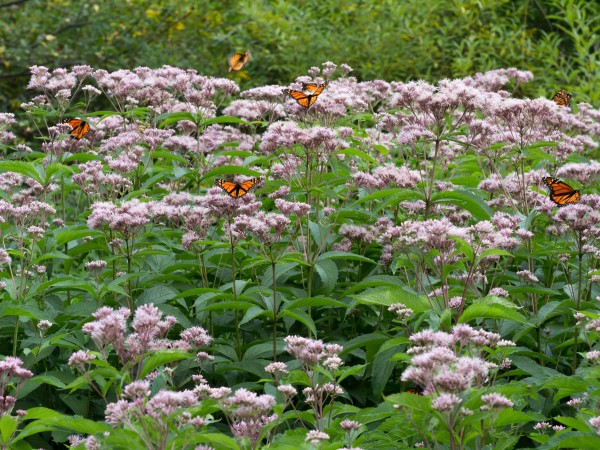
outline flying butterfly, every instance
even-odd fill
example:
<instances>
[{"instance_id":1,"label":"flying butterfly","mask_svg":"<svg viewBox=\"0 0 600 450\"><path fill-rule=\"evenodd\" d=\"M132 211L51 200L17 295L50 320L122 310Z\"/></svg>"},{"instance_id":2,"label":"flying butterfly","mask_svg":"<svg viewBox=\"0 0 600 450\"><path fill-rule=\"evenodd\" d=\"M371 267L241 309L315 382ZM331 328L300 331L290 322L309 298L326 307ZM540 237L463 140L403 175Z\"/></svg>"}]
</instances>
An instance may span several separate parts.
<instances>
[{"instance_id":1,"label":"flying butterfly","mask_svg":"<svg viewBox=\"0 0 600 450\"><path fill-rule=\"evenodd\" d=\"M310 94L306 94L301 91L292 90L288 89L284 89L284 93L289 95L301 106L307 109L315 103L318 97L323 91L328 84L328 82L324 82L323 84L317 85L314 83L307 84L303 84L303 88L311 92Z\"/></svg>"},{"instance_id":2,"label":"flying butterfly","mask_svg":"<svg viewBox=\"0 0 600 450\"><path fill-rule=\"evenodd\" d=\"M215 180L215 184L225 190L230 197L237 198L241 197L247 194L252 187L261 182L261 178L253 178L246 181L239 183L228 181L220 179Z\"/></svg>"},{"instance_id":3,"label":"flying butterfly","mask_svg":"<svg viewBox=\"0 0 600 450\"><path fill-rule=\"evenodd\" d=\"M545 177L541 180L547 185L550 190L550 199L560 207L565 205L579 202L580 198L579 190L575 190L564 182L552 177Z\"/></svg>"},{"instance_id":4,"label":"flying butterfly","mask_svg":"<svg viewBox=\"0 0 600 450\"><path fill-rule=\"evenodd\" d=\"M228 66L229 64L228 72L241 70L246 63L250 60L250 55L248 50L244 53L236 53L228 57Z\"/></svg>"},{"instance_id":5,"label":"flying butterfly","mask_svg":"<svg viewBox=\"0 0 600 450\"><path fill-rule=\"evenodd\" d=\"M88 123L80 119L70 119L63 122L71 126L72 130L70 133L72 137L77 139L81 139L84 135L88 133L90 128Z\"/></svg>"},{"instance_id":6,"label":"flying butterfly","mask_svg":"<svg viewBox=\"0 0 600 450\"><path fill-rule=\"evenodd\" d=\"M566 89L562 89L553 95L552 100L560 107L570 107L570 102L573 95L572 93L569 93L564 90Z\"/></svg>"}]
</instances>

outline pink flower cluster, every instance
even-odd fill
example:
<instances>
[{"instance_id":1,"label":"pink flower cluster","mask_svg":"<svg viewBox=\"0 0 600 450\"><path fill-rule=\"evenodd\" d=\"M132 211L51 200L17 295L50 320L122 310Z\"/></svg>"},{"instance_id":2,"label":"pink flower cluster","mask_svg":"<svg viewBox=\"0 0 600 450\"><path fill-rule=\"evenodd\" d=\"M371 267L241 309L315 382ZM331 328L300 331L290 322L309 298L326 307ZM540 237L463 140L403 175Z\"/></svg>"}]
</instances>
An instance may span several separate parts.
<instances>
[{"instance_id":1,"label":"pink flower cluster","mask_svg":"<svg viewBox=\"0 0 600 450\"><path fill-rule=\"evenodd\" d=\"M171 315L162 320L162 313L155 305L142 305L136 309L133 320L131 324L132 332L128 332L127 321L131 311L127 308L121 308L117 310L107 307L100 308L93 315L96 320L86 324L82 327L83 332L90 335L104 360L106 360L112 348L117 354L121 363L126 367L130 367L134 363L138 362L140 357L152 350L171 349L179 349L189 351L210 344L212 339L202 327L192 327L182 331L180 340L176 341L169 340L162 338L176 323L176 318ZM74 357L73 364L79 366L88 361L91 356L87 353L79 352Z\"/></svg>"},{"instance_id":2,"label":"pink flower cluster","mask_svg":"<svg viewBox=\"0 0 600 450\"><path fill-rule=\"evenodd\" d=\"M416 333L410 336L410 340L416 345L407 352L412 355L410 367L406 369L402 375L402 381L410 381L421 387L425 395L432 395L435 399L433 407L441 411L452 409L463 401L459 395L471 387L481 387L487 382L491 370L497 368L496 364L490 363L478 356L471 356L475 350L479 352L485 347L493 349L500 342L500 335L482 330L476 330L465 324L453 326L452 333L427 330ZM507 406L507 402L503 403L498 396L481 399L493 407L500 406ZM464 351L468 356L462 355Z\"/></svg>"}]
</instances>

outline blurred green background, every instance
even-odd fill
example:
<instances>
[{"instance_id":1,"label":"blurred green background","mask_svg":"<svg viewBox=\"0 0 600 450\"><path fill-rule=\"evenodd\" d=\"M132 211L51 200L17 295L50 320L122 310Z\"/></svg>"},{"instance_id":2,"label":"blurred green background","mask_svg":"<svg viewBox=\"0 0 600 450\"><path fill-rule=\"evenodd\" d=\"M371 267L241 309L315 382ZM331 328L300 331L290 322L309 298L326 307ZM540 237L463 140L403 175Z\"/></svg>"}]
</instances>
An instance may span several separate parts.
<instances>
[{"instance_id":1,"label":"blurred green background","mask_svg":"<svg viewBox=\"0 0 600 450\"><path fill-rule=\"evenodd\" d=\"M351 0L216 0L195 1L191 0L0 0L0 111L18 111L20 103L32 95L25 91L31 65L42 65L52 68L84 64L109 70L141 66L158 67L164 64L195 68L201 74L231 77L244 88L273 83L287 84L299 75L327 60L349 64L359 80L379 79L403 81L419 78L434 82L441 78L461 77L490 69L511 67L532 70L535 80L524 87L517 95L549 97L561 87L575 93L577 101L598 102L600 27L599 3L595 0L390 0L371 1ZM228 53L250 49L253 59L246 70L228 75L226 60Z\"/></svg>"}]
</instances>

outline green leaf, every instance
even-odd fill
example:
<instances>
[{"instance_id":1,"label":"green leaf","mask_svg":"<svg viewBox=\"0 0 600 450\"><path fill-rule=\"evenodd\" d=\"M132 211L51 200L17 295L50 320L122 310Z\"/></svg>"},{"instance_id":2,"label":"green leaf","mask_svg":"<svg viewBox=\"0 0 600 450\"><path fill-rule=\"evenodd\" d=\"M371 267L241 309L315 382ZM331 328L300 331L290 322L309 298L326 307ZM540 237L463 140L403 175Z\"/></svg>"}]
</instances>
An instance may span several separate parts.
<instances>
[{"instance_id":1,"label":"green leaf","mask_svg":"<svg viewBox=\"0 0 600 450\"><path fill-rule=\"evenodd\" d=\"M528 294L553 295L557 295L559 296L562 294L558 291L553 289L542 287L524 285L522 286L505 286L506 290L512 295L521 293Z\"/></svg>"},{"instance_id":2,"label":"green leaf","mask_svg":"<svg viewBox=\"0 0 600 450\"><path fill-rule=\"evenodd\" d=\"M216 449L214 450L240 450L240 448L237 444L236 441L222 433L203 433L195 435L195 443L208 443Z\"/></svg>"},{"instance_id":3,"label":"green leaf","mask_svg":"<svg viewBox=\"0 0 600 450\"><path fill-rule=\"evenodd\" d=\"M45 169L45 180L44 186L48 186L52 182L52 178L56 176L61 175L70 174L74 171L69 167L59 163L54 163L49 165Z\"/></svg>"},{"instance_id":4,"label":"green leaf","mask_svg":"<svg viewBox=\"0 0 600 450\"><path fill-rule=\"evenodd\" d=\"M543 446L536 447L541 450L562 449L593 450L596 450L600 448L600 437L595 433L584 433L571 431L567 431L556 435L549 439Z\"/></svg>"},{"instance_id":5,"label":"green leaf","mask_svg":"<svg viewBox=\"0 0 600 450\"><path fill-rule=\"evenodd\" d=\"M558 376L544 383L540 388L559 389L558 390L552 399L556 402L565 397L588 391L588 383L580 377L570 376Z\"/></svg>"},{"instance_id":6,"label":"green leaf","mask_svg":"<svg viewBox=\"0 0 600 450\"><path fill-rule=\"evenodd\" d=\"M278 318L288 317L293 319L305 325L313 334L316 338L318 335L317 330L313 320L310 316L302 311L286 309L282 311L278 314Z\"/></svg>"},{"instance_id":7,"label":"green leaf","mask_svg":"<svg viewBox=\"0 0 600 450\"><path fill-rule=\"evenodd\" d=\"M244 175L252 177L261 177L262 173L240 166L228 165L224 165L209 171L203 175L201 179L203 180L218 176L221 177L224 175Z\"/></svg>"},{"instance_id":8,"label":"green leaf","mask_svg":"<svg viewBox=\"0 0 600 450\"><path fill-rule=\"evenodd\" d=\"M345 308L349 307L344 303L330 298L324 297L312 297L310 298L305 298L294 301L290 303L285 304L284 309L292 309L306 307L318 307L327 306Z\"/></svg>"},{"instance_id":9,"label":"green leaf","mask_svg":"<svg viewBox=\"0 0 600 450\"><path fill-rule=\"evenodd\" d=\"M389 306L396 303L400 303L412 309L417 314L425 311L431 309L431 305L424 296L418 296L406 290L402 287L389 287L382 289L374 289L367 292L352 296L360 304L372 304L384 306Z\"/></svg>"},{"instance_id":10,"label":"green leaf","mask_svg":"<svg viewBox=\"0 0 600 450\"><path fill-rule=\"evenodd\" d=\"M530 414L520 411L513 410L512 408L507 408L500 411L492 422L494 427L504 427L508 425L520 424L524 424L528 422L534 421L538 421L542 420L539 413L535 414Z\"/></svg>"},{"instance_id":11,"label":"green leaf","mask_svg":"<svg viewBox=\"0 0 600 450\"><path fill-rule=\"evenodd\" d=\"M373 361L372 368L372 391L374 396L377 397L382 393L391 375L397 364L397 362L392 360L392 357L398 350L399 345L397 344L387 348L385 341L377 353Z\"/></svg>"},{"instance_id":12,"label":"green leaf","mask_svg":"<svg viewBox=\"0 0 600 450\"><path fill-rule=\"evenodd\" d=\"M521 323L527 323L527 318L518 312L499 305L472 304L464 310L459 319L459 323L465 323L477 319L483 318L512 320Z\"/></svg>"},{"instance_id":13,"label":"green leaf","mask_svg":"<svg viewBox=\"0 0 600 450\"><path fill-rule=\"evenodd\" d=\"M359 150L355 148L348 148L337 151L337 154L342 155L349 155L356 156L361 159L365 161L369 162L373 164L376 164L377 162L374 158L366 153Z\"/></svg>"},{"instance_id":14,"label":"green leaf","mask_svg":"<svg viewBox=\"0 0 600 450\"><path fill-rule=\"evenodd\" d=\"M239 124L247 125L250 123L248 122L233 116L222 115L214 118L212 118L202 122L201 127L205 127L214 124L232 123Z\"/></svg>"},{"instance_id":15,"label":"green leaf","mask_svg":"<svg viewBox=\"0 0 600 450\"><path fill-rule=\"evenodd\" d=\"M358 375L362 376L364 373L366 367L367 367L366 363L361 365L354 365L356 366L347 367L341 370L340 371L337 376L337 383L339 384L340 383L346 378L353 375Z\"/></svg>"},{"instance_id":16,"label":"green leaf","mask_svg":"<svg viewBox=\"0 0 600 450\"><path fill-rule=\"evenodd\" d=\"M187 112L176 112L174 113L168 113L162 114L155 118L154 122L159 123L159 128L164 128L170 125L176 124L178 122L182 120L187 120L196 123L196 119L191 113Z\"/></svg>"},{"instance_id":17,"label":"green leaf","mask_svg":"<svg viewBox=\"0 0 600 450\"><path fill-rule=\"evenodd\" d=\"M337 251L330 251L322 254L317 258L317 261L326 260L355 260L363 262L369 262L367 263L377 264L375 261L369 258L349 252Z\"/></svg>"},{"instance_id":18,"label":"green leaf","mask_svg":"<svg viewBox=\"0 0 600 450\"><path fill-rule=\"evenodd\" d=\"M531 375L534 379L545 382L546 380L551 379L562 376L562 374L555 370L548 367L544 367L540 365L532 359L527 357L515 355L511 355L511 359L514 366L522 370Z\"/></svg>"},{"instance_id":19,"label":"green leaf","mask_svg":"<svg viewBox=\"0 0 600 450\"><path fill-rule=\"evenodd\" d=\"M242 325L249 322L258 317L264 316L272 318L273 316L272 311L267 310L258 306L251 306L246 312L244 316L238 325Z\"/></svg>"},{"instance_id":20,"label":"green leaf","mask_svg":"<svg viewBox=\"0 0 600 450\"><path fill-rule=\"evenodd\" d=\"M160 350L145 359L143 363L143 367L140 375L142 378L157 368L171 362L175 361L179 361L187 359L193 359L193 355L189 353L183 351L175 350Z\"/></svg>"},{"instance_id":21,"label":"green leaf","mask_svg":"<svg viewBox=\"0 0 600 450\"><path fill-rule=\"evenodd\" d=\"M497 249L493 248L494 249L489 249L484 251L479 257L481 259L491 256L514 256L509 252L501 249Z\"/></svg>"},{"instance_id":22,"label":"green leaf","mask_svg":"<svg viewBox=\"0 0 600 450\"><path fill-rule=\"evenodd\" d=\"M336 265L333 261L327 260L320 260L315 263L315 270L319 276L322 284L322 290L327 293L332 292L334 288L338 278L338 270Z\"/></svg>"},{"instance_id":23,"label":"green leaf","mask_svg":"<svg viewBox=\"0 0 600 450\"><path fill-rule=\"evenodd\" d=\"M385 397L385 402L392 404L397 404L406 407L410 411L419 411L425 413L430 412L432 408L431 405L431 400L428 396L416 395L409 393L397 393Z\"/></svg>"},{"instance_id":24,"label":"green leaf","mask_svg":"<svg viewBox=\"0 0 600 450\"><path fill-rule=\"evenodd\" d=\"M433 204L442 203L450 203L458 206L470 212L477 220L488 220L492 217L492 212L490 208L483 199L467 191L460 190L458 191L449 191L437 192L433 194L431 200Z\"/></svg>"},{"instance_id":25,"label":"green leaf","mask_svg":"<svg viewBox=\"0 0 600 450\"><path fill-rule=\"evenodd\" d=\"M292 270L299 265L297 262L292 262L286 263L278 262L275 266L275 276L277 280L283 275ZM264 287L271 287L273 284L273 273L270 268L267 270L265 270L260 284Z\"/></svg>"},{"instance_id":26,"label":"green leaf","mask_svg":"<svg viewBox=\"0 0 600 450\"><path fill-rule=\"evenodd\" d=\"M0 418L0 435L2 439L2 443L6 444L10 441L13 434L16 429L18 424L18 420L14 417L10 415L6 414Z\"/></svg>"},{"instance_id":27,"label":"green leaf","mask_svg":"<svg viewBox=\"0 0 600 450\"><path fill-rule=\"evenodd\" d=\"M172 299L179 293L176 289L168 285L160 285L144 290L135 303L138 305L149 304L160 304L169 302Z\"/></svg>"},{"instance_id":28,"label":"green leaf","mask_svg":"<svg viewBox=\"0 0 600 450\"><path fill-rule=\"evenodd\" d=\"M86 237L98 238L104 236L102 232L84 227L86 228L73 228L64 230L56 231L55 234L56 243L57 247L62 247L67 243L76 240L82 239Z\"/></svg>"},{"instance_id":29,"label":"green leaf","mask_svg":"<svg viewBox=\"0 0 600 450\"><path fill-rule=\"evenodd\" d=\"M42 311L36 307L29 305L17 305L4 302L6 303L0 303L0 317L15 316L22 317L28 317L37 320L49 320L50 318L46 312Z\"/></svg>"},{"instance_id":30,"label":"green leaf","mask_svg":"<svg viewBox=\"0 0 600 450\"><path fill-rule=\"evenodd\" d=\"M579 417L573 417L557 416L553 419L560 423L576 430L584 432L589 431L590 427L586 421Z\"/></svg>"},{"instance_id":31,"label":"green leaf","mask_svg":"<svg viewBox=\"0 0 600 450\"><path fill-rule=\"evenodd\" d=\"M0 161L0 171L7 172L13 172L18 173L25 176L33 179L39 183L43 186L44 185L44 181L36 169L35 165L33 163L22 161Z\"/></svg>"}]
</instances>

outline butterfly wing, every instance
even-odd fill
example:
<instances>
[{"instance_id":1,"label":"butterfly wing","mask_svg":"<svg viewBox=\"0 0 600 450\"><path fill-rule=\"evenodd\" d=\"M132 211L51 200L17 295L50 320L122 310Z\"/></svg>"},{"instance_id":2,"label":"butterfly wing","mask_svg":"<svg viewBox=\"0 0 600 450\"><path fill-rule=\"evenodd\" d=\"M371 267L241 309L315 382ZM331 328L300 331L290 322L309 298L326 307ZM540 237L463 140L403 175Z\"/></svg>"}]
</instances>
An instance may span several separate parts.
<instances>
[{"instance_id":1,"label":"butterfly wing","mask_svg":"<svg viewBox=\"0 0 600 450\"><path fill-rule=\"evenodd\" d=\"M550 199L559 206L563 206L569 204L577 203L580 198L580 194L578 190L575 190L567 184L555 178L551 177L544 177L543 182L547 185L550 190Z\"/></svg>"},{"instance_id":2,"label":"butterfly wing","mask_svg":"<svg viewBox=\"0 0 600 450\"><path fill-rule=\"evenodd\" d=\"M244 53L236 53L228 58L229 67L228 71L238 71L242 69L245 64L249 61L250 55L248 50Z\"/></svg>"},{"instance_id":3,"label":"butterfly wing","mask_svg":"<svg viewBox=\"0 0 600 450\"><path fill-rule=\"evenodd\" d=\"M560 107L569 107L570 105L570 101L572 97L572 94L568 93L563 89L562 89L553 95L552 100Z\"/></svg>"},{"instance_id":4,"label":"butterfly wing","mask_svg":"<svg viewBox=\"0 0 600 450\"><path fill-rule=\"evenodd\" d=\"M323 91L327 85L328 83L326 82L320 85L319 85L317 89L311 94L309 99L308 100L309 105L307 106L310 106L315 103L318 97Z\"/></svg>"},{"instance_id":5,"label":"butterfly wing","mask_svg":"<svg viewBox=\"0 0 600 450\"><path fill-rule=\"evenodd\" d=\"M329 82L325 82L317 87L312 93L313 96L317 96L320 95L327 86Z\"/></svg>"},{"instance_id":6,"label":"butterfly wing","mask_svg":"<svg viewBox=\"0 0 600 450\"><path fill-rule=\"evenodd\" d=\"M239 183L232 182L219 179L215 180L215 185L220 187L226 191L228 195L234 198L238 198L246 195L253 186L261 181L259 178L252 178L252 179Z\"/></svg>"},{"instance_id":7,"label":"butterfly wing","mask_svg":"<svg viewBox=\"0 0 600 450\"><path fill-rule=\"evenodd\" d=\"M217 179L214 184L222 188L226 193L232 197L237 197L238 188L238 184L233 182L228 181L219 179Z\"/></svg>"},{"instance_id":8,"label":"butterfly wing","mask_svg":"<svg viewBox=\"0 0 600 450\"><path fill-rule=\"evenodd\" d=\"M311 94L305 94L304 92L287 89L284 89L284 92L292 97L301 107L308 108L316 102L317 98L327 86L328 82L326 82L317 86ZM303 84L303 86L310 86L314 84Z\"/></svg>"},{"instance_id":9,"label":"butterfly wing","mask_svg":"<svg viewBox=\"0 0 600 450\"><path fill-rule=\"evenodd\" d=\"M289 95L301 106L307 108L311 106L314 101L311 102L313 95L311 94L306 94L300 91L291 90L289 89L285 89L284 92ZM316 101L316 96L315 99Z\"/></svg>"},{"instance_id":10,"label":"butterfly wing","mask_svg":"<svg viewBox=\"0 0 600 450\"><path fill-rule=\"evenodd\" d=\"M316 83L302 83L303 89L304 90L309 92L312 93L317 89L319 88L319 85Z\"/></svg>"},{"instance_id":11,"label":"butterfly wing","mask_svg":"<svg viewBox=\"0 0 600 450\"><path fill-rule=\"evenodd\" d=\"M72 137L77 139L81 139L85 134L89 132L89 124L81 119L71 119L64 122L71 126L72 130L70 133Z\"/></svg>"},{"instance_id":12,"label":"butterfly wing","mask_svg":"<svg viewBox=\"0 0 600 450\"><path fill-rule=\"evenodd\" d=\"M260 178L253 178L251 179L246 181L240 184L240 190L244 192L239 196L244 195L255 185L260 182Z\"/></svg>"}]
</instances>

